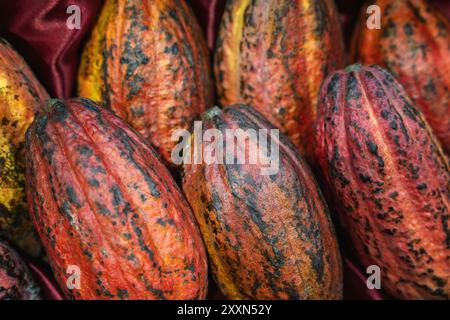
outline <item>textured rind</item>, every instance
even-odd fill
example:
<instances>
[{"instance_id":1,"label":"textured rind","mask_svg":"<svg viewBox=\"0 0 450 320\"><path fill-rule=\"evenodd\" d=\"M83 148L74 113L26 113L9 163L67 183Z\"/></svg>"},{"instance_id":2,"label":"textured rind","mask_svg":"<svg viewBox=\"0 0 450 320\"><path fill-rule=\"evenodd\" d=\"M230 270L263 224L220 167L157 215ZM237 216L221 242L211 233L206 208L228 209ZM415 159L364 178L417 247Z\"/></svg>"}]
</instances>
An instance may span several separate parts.
<instances>
[{"instance_id":1,"label":"textured rind","mask_svg":"<svg viewBox=\"0 0 450 320\"><path fill-rule=\"evenodd\" d=\"M201 237L190 208L174 181L154 150L131 128L111 112L84 98L76 98L67 101L51 100L47 113L37 116L27 134L27 193L32 217L46 249L54 274L66 296L73 299L204 299L207 288L207 260ZM66 272L69 266L76 266L80 268L81 288L70 290L66 284L69 276Z\"/></svg>"},{"instance_id":2,"label":"textured rind","mask_svg":"<svg viewBox=\"0 0 450 320\"><path fill-rule=\"evenodd\" d=\"M344 48L337 11L334 2L329 0L284 1L266 0L229 0L221 23L214 61L214 68L218 97L222 106L238 103L244 103L256 108L273 124L283 131L308 159L312 156L313 126L316 117L317 97L321 82L328 73L344 67Z\"/></svg>"},{"instance_id":3,"label":"textured rind","mask_svg":"<svg viewBox=\"0 0 450 320\"><path fill-rule=\"evenodd\" d=\"M38 240L31 221L28 216L25 198L24 183L25 166L24 159L24 150L25 132L33 120L34 112L38 110L43 102L49 97L45 90L35 77L24 60L4 39L0 38L0 236L10 241L32 256L38 256L42 254L42 247Z\"/></svg>"},{"instance_id":4,"label":"textured rind","mask_svg":"<svg viewBox=\"0 0 450 320\"><path fill-rule=\"evenodd\" d=\"M200 29L191 10L183 0L128 0L124 1L106 0L98 21L82 54L78 78L78 94L104 104L127 122L145 137L160 152L167 163L171 164L171 151L177 142L171 140L173 132L178 129L190 129L194 119L212 105L212 86L207 48Z\"/></svg>"},{"instance_id":5,"label":"textured rind","mask_svg":"<svg viewBox=\"0 0 450 320\"><path fill-rule=\"evenodd\" d=\"M280 134L280 141L273 135L270 143L279 144L280 168L276 175L261 175L262 164L218 164L184 165L183 190L196 216L209 255L213 275L221 290L230 299L340 299L342 295L342 278L341 259L333 227L329 217L328 209L312 174L293 146L284 136ZM222 110L215 108L203 114L203 130L216 129L224 134L229 129L274 129L254 108L241 105L233 105ZM250 145L255 140L247 140Z\"/></svg>"},{"instance_id":6,"label":"textured rind","mask_svg":"<svg viewBox=\"0 0 450 320\"><path fill-rule=\"evenodd\" d=\"M367 14L364 6L359 24L353 36L352 51L353 61L365 64L378 64L388 69L399 81L421 111L441 142L446 152L450 153L450 23L444 16L425 1L419 0L396 1L392 0L377 0L370 3L379 6L381 10L381 29L370 29L366 27Z\"/></svg>"},{"instance_id":7,"label":"textured rind","mask_svg":"<svg viewBox=\"0 0 450 320\"><path fill-rule=\"evenodd\" d=\"M4 242L0 240L0 300L41 300L42 298L40 286L38 286L25 263L21 259L17 252Z\"/></svg>"},{"instance_id":8,"label":"textured rind","mask_svg":"<svg viewBox=\"0 0 450 320\"><path fill-rule=\"evenodd\" d=\"M350 237L352 245L364 268L374 264L381 268L382 288L393 297L409 299L448 299L450 294L450 219L449 210L450 184L449 161L423 116L414 106L402 87L387 71L377 66L364 67L355 65L343 71L338 71L327 78L321 88L317 129L316 159L320 166L344 231Z\"/></svg>"}]
</instances>

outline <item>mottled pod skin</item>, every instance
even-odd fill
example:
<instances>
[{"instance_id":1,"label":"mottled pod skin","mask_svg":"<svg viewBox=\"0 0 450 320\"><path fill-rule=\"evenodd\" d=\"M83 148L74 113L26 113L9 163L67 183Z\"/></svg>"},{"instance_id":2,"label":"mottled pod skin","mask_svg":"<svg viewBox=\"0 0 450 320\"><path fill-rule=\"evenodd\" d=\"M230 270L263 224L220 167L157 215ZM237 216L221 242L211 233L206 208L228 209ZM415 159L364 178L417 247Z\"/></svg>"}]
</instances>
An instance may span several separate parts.
<instances>
[{"instance_id":1,"label":"mottled pod skin","mask_svg":"<svg viewBox=\"0 0 450 320\"><path fill-rule=\"evenodd\" d=\"M143 138L109 110L99 107L89 99L77 98L66 101L50 100L47 113L37 116L27 134L27 193L32 217L46 249L56 278L67 297L74 299L200 299L205 298L207 287L207 260L201 237L190 208L174 181L154 150L144 142ZM67 270L69 266L79 266L81 278L79 289L69 289L66 283L69 276Z\"/></svg>"},{"instance_id":2,"label":"mottled pod skin","mask_svg":"<svg viewBox=\"0 0 450 320\"><path fill-rule=\"evenodd\" d=\"M316 116L317 97L321 82L328 72L344 67L344 49L338 16L333 0L309 0L305 1L293 0L229 0L222 19L216 48L214 69L219 100L223 106L238 103L243 103L253 106L259 111L273 124L281 129L302 152L308 158L312 155L313 127Z\"/></svg>"},{"instance_id":3,"label":"mottled pod skin","mask_svg":"<svg viewBox=\"0 0 450 320\"><path fill-rule=\"evenodd\" d=\"M212 86L207 48L200 29L191 10L183 0L106 0L98 21L94 28L82 54L78 78L78 95L104 104L127 122L145 137L160 152L167 163L171 164L171 151L177 142L171 140L172 134L177 129L190 129L194 119L212 103Z\"/></svg>"},{"instance_id":4,"label":"mottled pod skin","mask_svg":"<svg viewBox=\"0 0 450 320\"><path fill-rule=\"evenodd\" d=\"M316 157L323 173L344 231L350 237L352 245L364 268L374 264L381 268L382 288L393 297L409 299L448 299L450 292L450 219L449 210L450 182L449 161L421 113L416 109L400 84L387 71L377 66L364 67L360 65L353 65L345 70L334 73L325 80L320 93L319 112L316 134L317 138Z\"/></svg>"},{"instance_id":5,"label":"mottled pod skin","mask_svg":"<svg viewBox=\"0 0 450 320\"><path fill-rule=\"evenodd\" d=\"M40 286L38 286L25 263L21 259L17 252L4 242L0 240L0 300L38 300L42 299Z\"/></svg>"},{"instance_id":6,"label":"mottled pod skin","mask_svg":"<svg viewBox=\"0 0 450 320\"><path fill-rule=\"evenodd\" d=\"M381 29L369 29L366 25L367 18L366 7L363 8L360 21L353 36L352 51L353 61L365 64L378 64L388 69L404 87L408 94L413 100L417 108L421 111L441 142L446 152L450 152L450 25L448 20L424 0L407 0L401 1L389 0L370 1L370 5L378 5L381 10Z\"/></svg>"},{"instance_id":7,"label":"mottled pod skin","mask_svg":"<svg viewBox=\"0 0 450 320\"><path fill-rule=\"evenodd\" d=\"M42 252L42 248L27 212L26 198L24 189L25 177L25 161L24 151L25 133L33 120L34 112L38 110L43 102L48 98L48 94L33 74L29 67L23 59L4 39L0 38L0 236L10 241L32 256L39 256Z\"/></svg>"},{"instance_id":8,"label":"mottled pod skin","mask_svg":"<svg viewBox=\"0 0 450 320\"><path fill-rule=\"evenodd\" d=\"M184 165L183 189L198 221L209 255L213 275L222 292L230 299L340 299L342 295L342 279L341 260L337 242L326 204L313 176L304 160L299 155L292 143L283 135L278 139L272 135L270 142L279 144L279 172L273 175L261 175L261 163L249 164L247 155L245 164L218 164ZM229 129L270 129L274 128L263 116L251 107L240 105L234 105L223 109L215 108L208 111L203 115L203 129L216 129L223 133ZM247 140L248 144L257 142L253 140Z\"/></svg>"}]
</instances>

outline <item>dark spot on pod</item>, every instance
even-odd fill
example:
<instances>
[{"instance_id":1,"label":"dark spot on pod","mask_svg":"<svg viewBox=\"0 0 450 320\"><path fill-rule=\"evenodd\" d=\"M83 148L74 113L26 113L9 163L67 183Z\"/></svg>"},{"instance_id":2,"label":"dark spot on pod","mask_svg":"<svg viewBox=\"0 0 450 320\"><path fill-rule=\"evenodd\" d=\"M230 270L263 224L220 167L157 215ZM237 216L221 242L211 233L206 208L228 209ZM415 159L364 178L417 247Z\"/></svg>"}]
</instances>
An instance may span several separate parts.
<instances>
[{"instance_id":1,"label":"dark spot on pod","mask_svg":"<svg viewBox=\"0 0 450 320\"><path fill-rule=\"evenodd\" d=\"M450 230L448 226L448 222L450 219L450 215L448 214L444 215L442 215L441 218L442 226L446 236L445 241L445 242L447 249L450 249Z\"/></svg>"},{"instance_id":2,"label":"dark spot on pod","mask_svg":"<svg viewBox=\"0 0 450 320\"><path fill-rule=\"evenodd\" d=\"M421 15L420 10L420 9L415 6L414 5L411 1L407 1L407 3L414 14L414 15L421 23L425 23L427 22L425 18Z\"/></svg>"},{"instance_id":3,"label":"dark spot on pod","mask_svg":"<svg viewBox=\"0 0 450 320\"><path fill-rule=\"evenodd\" d=\"M89 185L96 188L100 186L98 185L100 185L98 180L94 178L90 179L88 179L88 181Z\"/></svg>"},{"instance_id":4,"label":"dark spot on pod","mask_svg":"<svg viewBox=\"0 0 450 320\"><path fill-rule=\"evenodd\" d=\"M115 186L111 187L109 191L113 194L113 205L115 206L119 206L123 201L122 193L118 185L113 185Z\"/></svg>"},{"instance_id":5,"label":"dark spot on pod","mask_svg":"<svg viewBox=\"0 0 450 320\"><path fill-rule=\"evenodd\" d=\"M403 28L405 33L408 37L412 36L414 34L413 31L412 25L409 22L405 24Z\"/></svg>"},{"instance_id":6,"label":"dark spot on pod","mask_svg":"<svg viewBox=\"0 0 450 320\"><path fill-rule=\"evenodd\" d=\"M362 94L358 85L358 84L357 80L353 74L349 74L349 76L347 82L347 88L346 99L347 101L356 100L360 99L360 98Z\"/></svg>"},{"instance_id":7,"label":"dark spot on pod","mask_svg":"<svg viewBox=\"0 0 450 320\"><path fill-rule=\"evenodd\" d=\"M372 180L370 176L362 174L359 174L359 178L362 182L367 183L372 183Z\"/></svg>"},{"instance_id":8,"label":"dark spot on pod","mask_svg":"<svg viewBox=\"0 0 450 320\"><path fill-rule=\"evenodd\" d=\"M136 75L133 75L131 80L128 83L128 88L129 90L127 94L127 100L131 100L136 94L138 94L141 89L142 85L145 81L145 79L138 74L134 74Z\"/></svg>"},{"instance_id":9,"label":"dark spot on pod","mask_svg":"<svg viewBox=\"0 0 450 320\"><path fill-rule=\"evenodd\" d=\"M339 146L337 145L335 145L333 151L333 159L334 161L338 161L340 159Z\"/></svg>"},{"instance_id":10,"label":"dark spot on pod","mask_svg":"<svg viewBox=\"0 0 450 320\"><path fill-rule=\"evenodd\" d=\"M117 297L120 299L127 299L129 296L128 291L124 289L117 289Z\"/></svg>"},{"instance_id":11,"label":"dark spot on pod","mask_svg":"<svg viewBox=\"0 0 450 320\"><path fill-rule=\"evenodd\" d=\"M174 43L171 47L170 51L173 55L177 55L179 52L179 48L177 43Z\"/></svg>"},{"instance_id":12,"label":"dark spot on pod","mask_svg":"<svg viewBox=\"0 0 450 320\"><path fill-rule=\"evenodd\" d=\"M396 31L396 26L392 19L390 17L382 31L382 38L392 37L393 36L395 37L397 30Z\"/></svg>"},{"instance_id":13,"label":"dark spot on pod","mask_svg":"<svg viewBox=\"0 0 450 320\"><path fill-rule=\"evenodd\" d=\"M74 189L70 186L66 188L66 191L69 201L78 208L81 208L82 205L81 204Z\"/></svg>"},{"instance_id":14,"label":"dark spot on pod","mask_svg":"<svg viewBox=\"0 0 450 320\"><path fill-rule=\"evenodd\" d=\"M370 152L374 155L378 155L378 149L377 145L373 142L372 141L368 141L367 144L368 147Z\"/></svg>"},{"instance_id":15,"label":"dark spot on pod","mask_svg":"<svg viewBox=\"0 0 450 320\"><path fill-rule=\"evenodd\" d=\"M444 287L446 285L447 281L444 279L440 277L434 275L432 278L432 279L436 284L436 285L440 287Z\"/></svg>"},{"instance_id":16,"label":"dark spot on pod","mask_svg":"<svg viewBox=\"0 0 450 320\"><path fill-rule=\"evenodd\" d=\"M174 225L174 221L171 219L163 220L165 219L159 218L157 219L157 223L161 225L162 226L170 225Z\"/></svg>"},{"instance_id":17,"label":"dark spot on pod","mask_svg":"<svg viewBox=\"0 0 450 320\"><path fill-rule=\"evenodd\" d=\"M330 174L333 178L336 178L345 186L350 184L350 181L344 176L342 172L341 172L335 167L334 163L329 162Z\"/></svg>"},{"instance_id":18,"label":"dark spot on pod","mask_svg":"<svg viewBox=\"0 0 450 320\"><path fill-rule=\"evenodd\" d=\"M427 185L426 183L423 183L419 184L416 186L418 190L422 190L427 189Z\"/></svg>"},{"instance_id":19,"label":"dark spot on pod","mask_svg":"<svg viewBox=\"0 0 450 320\"><path fill-rule=\"evenodd\" d=\"M427 84L424 87L425 91L426 91L432 95L436 95L437 93L433 78L430 77L428 80Z\"/></svg>"},{"instance_id":20,"label":"dark spot on pod","mask_svg":"<svg viewBox=\"0 0 450 320\"><path fill-rule=\"evenodd\" d=\"M38 115L40 114L36 115L35 123L36 129L36 133L41 139L46 136L47 136L46 129L48 122L48 116L46 115Z\"/></svg>"},{"instance_id":21,"label":"dark spot on pod","mask_svg":"<svg viewBox=\"0 0 450 320\"><path fill-rule=\"evenodd\" d=\"M314 31L320 38L327 29L327 17L321 2L319 1L314 1L313 3L315 15L315 17L314 21L316 21L316 25L315 26Z\"/></svg>"},{"instance_id":22,"label":"dark spot on pod","mask_svg":"<svg viewBox=\"0 0 450 320\"><path fill-rule=\"evenodd\" d=\"M132 237L133 236L129 233L127 232L123 234L124 238L128 239L129 241Z\"/></svg>"},{"instance_id":23,"label":"dark spot on pod","mask_svg":"<svg viewBox=\"0 0 450 320\"><path fill-rule=\"evenodd\" d=\"M337 87L339 83L339 75L337 74L333 75L333 76L328 84L327 91L328 94L332 94L334 98L335 96Z\"/></svg>"},{"instance_id":24,"label":"dark spot on pod","mask_svg":"<svg viewBox=\"0 0 450 320\"><path fill-rule=\"evenodd\" d=\"M392 235L391 236L396 234L397 229L384 229L383 232L384 233L388 235Z\"/></svg>"},{"instance_id":25,"label":"dark spot on pod","mask_svg":"<svg viewBox=\"0 0 450 320\"><path fill-rule=\"evenodd\" d=\"M189 270L190 272L195 273L196 269L195 271L195 265L193 263L189 263L191 264L187 264L185 267L185 270Z\"/></svg>"},{"instance_id":26,"label":"dark spot on pod","mask_svg":"<svg viewBox=\"0 0 450 320\"><path fill-rule=\"evenodd\" d=\"M98 210L102 215L109 216L111 215L111 213L107 207L102 204L98 202L95 202L95 205Z\"/></svg>"},{"instance_id":27,"label":"dark spot on pod","mask_svg":"<svg viewBox=\"0 0 450 320\"><path fill-rule=\"evenodd\" d=\"M93 256L91 252L89 250L85 248L84 250L83 248L83 254L85 255L91 260Z\"/></svg>"},{"instance_id":28,"label":"dark spot on pod","mask_svg":"<svg viewBox=\"0 0 450 320\"><path fill-rule=\"evenodd\" d=\"M143 107L141 106L132 106L131 109L131 111L134 117L139 117L143 116L145 112L144 111Z\"/></svg>"},{"instance_id":29,"label":"dark spot on pod","mask_svg":"<svg viewBox=\"0 0 450 320\"><path fill-rule=\"evenodd\" d=\"M398 192L395 191L389 194L389 196L390 198L395 200L395 198L396 200L398 196Z\"/></svg>"},{"instance_id":30,"label":"dark spot on pod","mask_svg":"<svg viewBox=\"0 0 450 320\"><path fill-rule=\"evenodd\" d=\"M390 124L390 128L394 130L397 130L398 128L398 126L396 122L395 121L391 121Z\"/></svg>"},{"instance_id":31,"label":"dark spot on pod","mask_svg":"<svg viewBox=\"0 0 450 320\"><path fill-rule=\"evenodd\" d=\"M83 146L77 146L76 149L81 155L90 156L93 154L93 151L90 146L86 145L81 145Z\"/></svg>"},{"instance_id":32,"label":"dark spot on pod","mask_svg":"<svg viewBox=\"0 0 450 320\"><path fill-rule=\"evenodd\" d=\"M148 256L150 261L153 261L154 259L154 253L146 244L143 238L142 231L137 224L136 221L137 218L133 217L133 218L131 221L131 225L138 240L139 245L141 250L146 253L147 253Z\"/></svg>"}]
</instances>

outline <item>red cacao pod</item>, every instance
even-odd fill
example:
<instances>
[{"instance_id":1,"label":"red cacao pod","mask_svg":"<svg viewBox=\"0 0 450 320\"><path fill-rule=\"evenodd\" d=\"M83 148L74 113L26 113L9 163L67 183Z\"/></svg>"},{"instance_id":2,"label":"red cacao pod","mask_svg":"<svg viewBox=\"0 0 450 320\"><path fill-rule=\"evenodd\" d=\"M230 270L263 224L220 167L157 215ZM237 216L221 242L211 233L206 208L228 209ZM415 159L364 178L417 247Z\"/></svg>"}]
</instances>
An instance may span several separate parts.
<instances>
[{"instance_id":1,"label":"red cacao pod","mask_svg":"<svg viewBox=\"0 0 450 320\"><path fill-rule=\"evenodd\" d=\"M4 242L0 241L0 300L40 300L42 297L40 288L35 281L28 268L17 252Z\"/></svg>"},{"instance_id":2,"label":"red cacao pod","mask_svg":"<svg viewBox=\"0 0 450 320\"><path fill-rule=\"evenodd\" d=\"M406 1L388 0L371 1L370 5L378 5L381 11L381 20L380 29L370 29L366 26L367 14L367 6L363 8L360 21L355 30L352 47L352 54L354 62L360 62L364 64L378 64L388 69L404 87L418 109L422 112L447 152L450 152L450 25L448 19L424 0L410 0Z\"/></svg>"},{"instance_id":3,"label":"red cacao pod","mask_svg":"<svg viewBox=\"0 0 450 320\"><path fill-rule=\"evenodd\" d=\"M78 299L200 299L205 297L207 288L207 262L202 240L190 208L167 170L163 165L155 151L144 142L143 138L109 110L99 107L89 99L77 98L66 101L50 100L47 113L38 115L27 133L27 193L33 220L46 249L55 276L67 297ZM68 268L79 269L80 283L79 288L67 286Z\"/></svg>"},{"instance_id":4,"label":"red cacao pod","mask_svg":"<svg viewBox=\"0 0 450 320\"><path fill-rule=\"evenodd\" d=\"M389 72L377 66L364 67L360 65L353 65L345 70L336 72L326 79L321 90L316 134L317 140L316 157L344 230L349 236L353 247L363 266L376 265L380 267L382 279L381 284L385 291L394 297L410 299L429 298L450 298L450 217L449 212L450 180L449 161L423 116L414 106L402 87Z\"/></svg>"}]
</instances>

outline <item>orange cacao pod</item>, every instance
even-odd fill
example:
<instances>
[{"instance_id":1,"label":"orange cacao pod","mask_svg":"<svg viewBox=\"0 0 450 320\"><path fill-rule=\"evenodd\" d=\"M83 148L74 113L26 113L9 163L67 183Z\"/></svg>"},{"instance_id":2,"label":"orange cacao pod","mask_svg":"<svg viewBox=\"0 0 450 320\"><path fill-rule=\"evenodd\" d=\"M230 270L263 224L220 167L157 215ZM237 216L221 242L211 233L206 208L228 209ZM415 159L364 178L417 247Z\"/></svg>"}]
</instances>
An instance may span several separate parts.
<instances>
[{"instance_id":1,"label":"orange cacao pod","mask_svg":"<svg viewBox=\"0 0 450 320\"><path fill-rule=\"evenodd\" d=\"M176 129L190 129L194 119L212 103L209 61L206 45L200 28L191 10L183 0L106 0L99 18L83 51L78 78L78 96L90 98L97 102L102 102L144 136L163 156L167 163L170 163L171 150L177 142L171 140L172 134Z\"/></svg>"},{"instance_id":2,"label":"orange cacao pod","mask_svg":"<svg viewBox=\"0 0 450 320\"><path fill-rule=\"evenodd\" d=\"M215 72L217 91L222 106L238 103L244 103L256 108L273 124L281 129L302 152L308 159L312 153L313 125L316 118L317 95L322 81L327 73L344 66L344 49L337 10L333 1L327 0L290 1L260 0L254 1L244 0L230 0L227 4L220 28L215 57Z\"/></svg>"},{"instance_id":3,"label":"orange cacao pod","mask_svg":"<svg viewBox=\"0 0 450 320\"><path fill-rule=\"evenodd\" d=\"M218 163L188 164L184 166L183 190L193 210L199 224L209 255L213 274L222 292L232 299L338 299L342 297L342 275L340 255L332 224L329 218L328 209L314 178L307 165L295 149L291 142L282 134L278 137L270 133L270 145L277 144L279 153L279 171L270 175L261 173L264 166L262 162L250 163L250 150L244 164L222 164ZM216 107L203 114L203 130L218 129L225 137L227 130L242 130L247 133L249 129L273 131L274 127L253 108L241 105L233 105L222 110ZM245 140L249 148L253 145L258 155L262 153L261 141L256 145L257 141L249 138Z\"/></svg>"}]
</instances>

